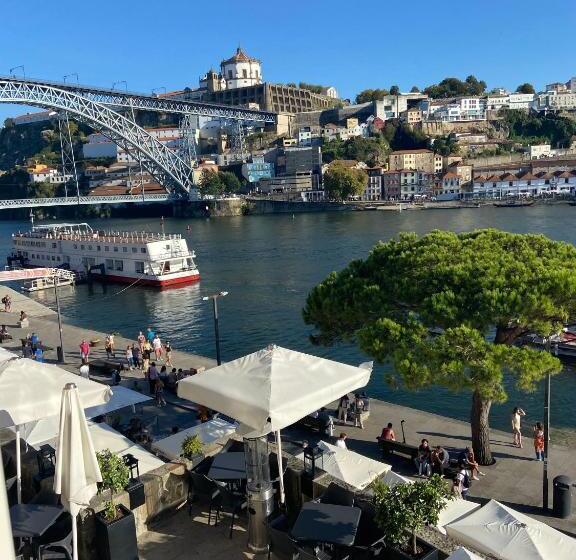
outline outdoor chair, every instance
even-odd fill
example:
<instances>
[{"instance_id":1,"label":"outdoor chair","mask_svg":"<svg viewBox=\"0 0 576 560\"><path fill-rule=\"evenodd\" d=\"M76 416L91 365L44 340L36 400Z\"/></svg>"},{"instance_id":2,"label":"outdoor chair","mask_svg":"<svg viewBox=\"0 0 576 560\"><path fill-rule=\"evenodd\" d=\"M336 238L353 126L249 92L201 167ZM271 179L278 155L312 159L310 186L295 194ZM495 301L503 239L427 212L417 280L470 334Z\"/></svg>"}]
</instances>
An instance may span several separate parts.
<instances>
[{"instance_id":1,"label":"outdoor chair","mask_svg":"<svg viewBox=\"0 0 576 560\"><path fill-rule=\"evenodd\" d=\"M207 475L213 462L213 458L212 456L208 456L201 460L201 462L199 463L192 469L194 473L205 475Z\"/></svg>"},{"instance_id":2,"label":"outdoor chair","mask_svg":"<svg viewBox=\"0 0 576 560\"><path fill-rule=\"evenodd\" d=\"M319 499L319 503L347 506L354 506L354 493L346 489L335 483L331 483Z\"/></svg>"},{"instance_id":3,"label":"outdoor chair","mask_svg":"<svg viewBox=\"0 0 576 560\"><path fill-rule=\"evenodd\" d=\"M247 500L245 494L235 493L223 487L220 490L220 498L218 502L216 513L216 525L218 524L220 511L225 511L232 514L229 537L231 539L233 535L234 523L236 517L240 515L243 511L247 509Z\"/></svg>"},{"instance_id":4,"label":"outdoor chair","mask_svg":"<svg viewBox=\"0 0 576 560\"><path fill-rule=\"evenodd\" d=\"M298 549L296 543L291 537L288 532L288 523L286 517L282 515L270 522L268 529L270 544L268 552L268 559L270 560L271 554L272 553L281 560L296 560L298 557Z\"/></svg>"},{"instance_id":5,"label":"outdoor chair","mask_svg":"<svg viewBox=\"0 0 576 560\"><path fill-rule=\"evenodd\" d=\"M38 545L38 560L72 560L72 518L67 512L60 515L54 524L36 541Z\"/></svg>"},{"instance_id":6,"label":"outdoor chair","mask_svg":"<svg viewBox=\"0 0 576 560\"><path fill-rule=\"evenodd\" d=\"M192 505L195 499L199 498L203 499L209 503L209 510L208 525L210 525L212 512L214 505L218 505L220 503L221 495L221 489L215 482L204 475L192 471L189 474L189 487L187 500L188 504L188 512L190 517L192 514Z\"/></svg>"},{"instance_id":7,"label":"outdoor chair","mask_svg":"<svg viewBox=\"0 0 576 560\"><path fill-rule=\"evenodd\" d=\"M354 545L351 549L351 555L353 559L361 560L375 558L379 556L384 548L384 533L377 524L375 518L376 511L372 502L365 500L357 500L355 504L362 511L359 525L357 531Z\"/></svg>"},{"instance_id":8,"label":"outdoor chair","mask_svg":"<svg viewBox=\"0 0 576 560\"><path fill-rule=\"evenodd\" d=\"M345 560L349 557L347 555L341 556L334 556L328 552L323 550L317 550L315 553L312 549L298 547L298 560L329 560L336 559L341 560Z\"/></svg>"}]
</instances>

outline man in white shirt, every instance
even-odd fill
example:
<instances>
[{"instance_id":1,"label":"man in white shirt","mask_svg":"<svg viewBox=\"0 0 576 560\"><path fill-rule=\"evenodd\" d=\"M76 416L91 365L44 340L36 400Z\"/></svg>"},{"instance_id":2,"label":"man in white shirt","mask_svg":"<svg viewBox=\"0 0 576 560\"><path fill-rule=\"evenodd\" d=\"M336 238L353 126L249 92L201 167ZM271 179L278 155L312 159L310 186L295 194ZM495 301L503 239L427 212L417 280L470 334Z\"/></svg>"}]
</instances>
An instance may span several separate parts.
<instances>
[{"instance_id":1,"label":"man in white shirt","mask_svg":"<svg viewBox=\"0 0 576 560\"><path fill-rule=\"evenodd\" d=\"M346 433L341 433L338 439L336 440L335 445L340 448L345 449L347 449L346 440L347 436Z\"/></svg>"}]
</instances>

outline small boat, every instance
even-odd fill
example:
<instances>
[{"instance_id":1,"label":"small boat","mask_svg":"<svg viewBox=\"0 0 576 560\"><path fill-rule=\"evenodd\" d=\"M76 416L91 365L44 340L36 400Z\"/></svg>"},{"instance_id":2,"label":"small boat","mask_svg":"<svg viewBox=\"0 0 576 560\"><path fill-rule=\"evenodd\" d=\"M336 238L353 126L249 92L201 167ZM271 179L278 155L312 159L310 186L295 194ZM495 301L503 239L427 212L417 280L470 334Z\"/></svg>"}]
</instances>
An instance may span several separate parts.
<instances>
[{"instance_id":1,"label":"small boat","mask_svg":"<svg viewBox=\"0 0 576 560\"><path fill-rule=\"evenodd\" d=\"M55 277L44 277L31 280L24 283L21 289L29 293L43 290L53 288L55 287ZM74 275L69 276L61 276L57 277L58 284L57 282L58 287L62 286L75 285L75 280Z\"/></svg>"},{"instance_id":2,"label":"small boat","mask_svg":"<svg viewBox=\"0 0 576 560\"><path fill-rule=\"evenodd\" d=\"M532 206L534 203L534 201L528 200L511 200L509 201L494 203L495 208L496 207L508 208L525 207Z\"/></svg>"},{"instance_id":3,"label":"small boat","mask_svg":"<svg viewBox=\"0 0 576 560\"><path fill-rule=\"evenodd\" d=\"M378 207L373 205L367 205L369 206L365 206L364 209L366 211L373 211L378 210Z\"/></svg>"}]
</instances>

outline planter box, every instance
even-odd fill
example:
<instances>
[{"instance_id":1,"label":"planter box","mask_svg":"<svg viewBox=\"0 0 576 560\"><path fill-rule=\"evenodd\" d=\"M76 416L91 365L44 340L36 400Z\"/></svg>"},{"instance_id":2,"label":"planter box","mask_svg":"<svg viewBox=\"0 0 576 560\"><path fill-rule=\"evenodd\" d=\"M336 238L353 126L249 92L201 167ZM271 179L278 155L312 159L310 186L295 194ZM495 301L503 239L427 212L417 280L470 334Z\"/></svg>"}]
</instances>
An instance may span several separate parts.
<instances>
[{"instance_id":1,"label":"planter box","mask_svg":"<svg viewBox=\"0 0 576 560\"><path fill-rule=\"evenodd\" d=\"M129 495L130 505L130 509L132 510L145 504L145 495L144 484L138 480L131 480L127 486L126 489Z\"/></svg>"},{"instance_id":2,"label":"planter box","mask_svg":"<svg viewBox=\"0 0 576 560\"><path fill-rule=\"evenodd\" d=\"M99 555L100 560L138 560L138 552L136 536L135 520L132 512L121 504L117 506L122 512L123 516L109 523L104 519L102 511L96 514L96 538Z\"/></svg>"},{"instance_id":3,"label":"planter box","mask_svg":"<svg viewBox=\"0 0 576 560\"><path fill-rule=\"evenodd\" d=\"M421 539L417 538L417 545L424 550L416 556L410 555L395 547L387 545L384 551L384 557L388 560L438 560L438 550Z\"/></svg>"}]
</instances>

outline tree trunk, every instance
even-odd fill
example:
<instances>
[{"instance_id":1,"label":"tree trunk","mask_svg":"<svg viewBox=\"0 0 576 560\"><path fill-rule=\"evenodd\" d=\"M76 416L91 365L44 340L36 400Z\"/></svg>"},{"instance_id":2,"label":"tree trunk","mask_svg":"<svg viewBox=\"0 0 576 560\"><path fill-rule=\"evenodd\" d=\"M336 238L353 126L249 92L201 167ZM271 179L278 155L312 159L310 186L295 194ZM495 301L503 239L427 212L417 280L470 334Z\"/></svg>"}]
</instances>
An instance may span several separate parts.
<instances>
[{"instance_id":1,"label":"tree trunk","mask_svg":"<svg viewBox=\"0 0 576 560\"><path fill-rule=\"evenodd\" d=\"M477 390L473 394L471 417L472 444L476 461L481 465L490 465L494 462L492 457L490 445L490 440L489 415L492 402L488 399L483 398Z\"/></svg>"}]
</instances>

